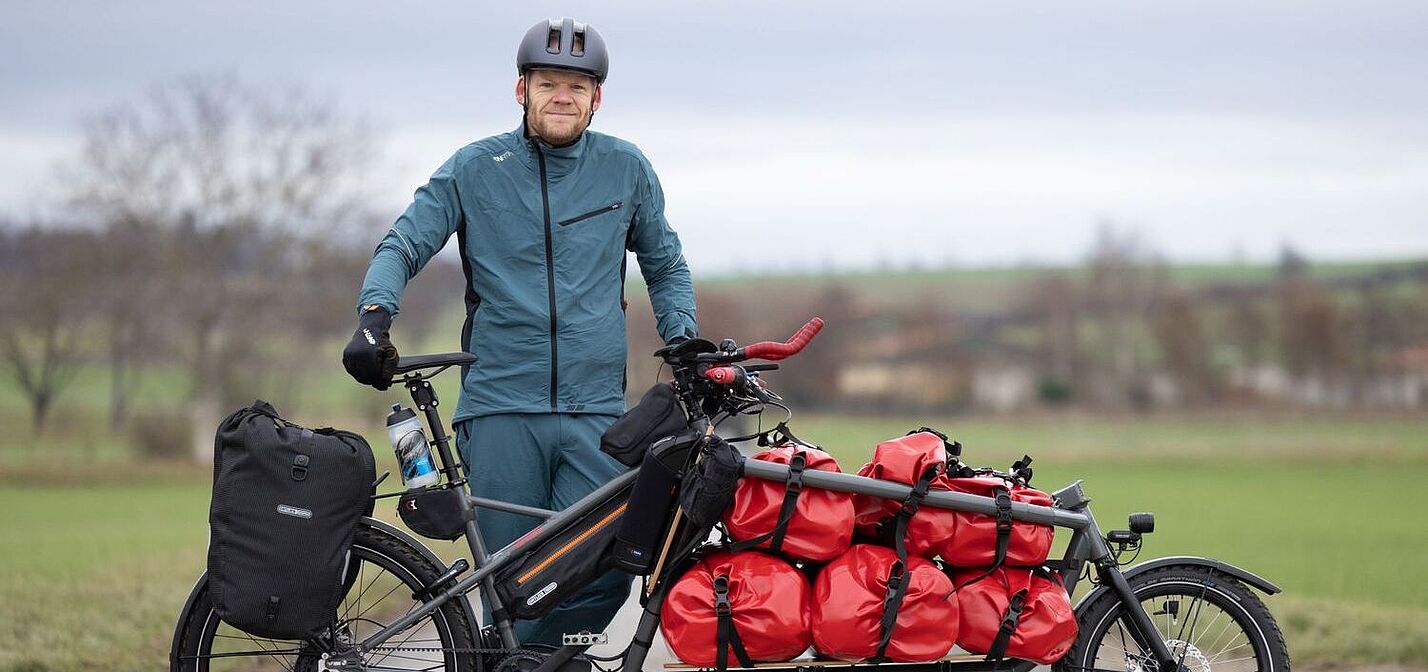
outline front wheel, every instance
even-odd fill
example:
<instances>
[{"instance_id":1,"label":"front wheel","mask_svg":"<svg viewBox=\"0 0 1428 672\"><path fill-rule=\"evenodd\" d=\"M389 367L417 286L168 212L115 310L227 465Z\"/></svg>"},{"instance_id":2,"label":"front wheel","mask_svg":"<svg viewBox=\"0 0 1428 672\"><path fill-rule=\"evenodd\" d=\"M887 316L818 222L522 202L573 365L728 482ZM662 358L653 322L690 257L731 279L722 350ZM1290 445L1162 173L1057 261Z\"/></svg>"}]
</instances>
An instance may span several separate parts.
<instances>
[{"instance_id":1,"label":"front wheel","mask_svg":"<svg viewBox=\"0 0 1428 672\"><path fill-rule=\"evenodd\" d=\"M374 526L358 525L351 549L352 561L357 563L351 584L338 608L337 632L344 638L358 642L420 605L411 595L439 577L439 569L409 544ZM200 672L236 670L282 670L290 672L318 671L323 653L333 648L333 642L273 640L250 635L222 622L214 610L206 583L199 583L177 627L171 659L171 672ZM472 653L472 627L459 603L454 599L365 656L364 665L381 669L471 671L478 669Z\"/></svg>"},{"instance_id":2,"label":"front wheel","mask_svg":"<svg viewBox=\"0 0 1428 672\"><path fill-rule=\"evenodd\" d=\"M1172 566L1145 572L1129 579L1131 589L1155 624L1160 636L1188 672L1290 672L1290 661L1282 633L1266 606L1253 592L1237 580L1201 566ZM1117 596L1107 592L1078 613L1080 633L1073 647L1057 665L1058 672L1116 671L1121 672L1158 672L1159 666L1151 652L1136 642L1123 606Z\"/></svg>"}]
</instances>

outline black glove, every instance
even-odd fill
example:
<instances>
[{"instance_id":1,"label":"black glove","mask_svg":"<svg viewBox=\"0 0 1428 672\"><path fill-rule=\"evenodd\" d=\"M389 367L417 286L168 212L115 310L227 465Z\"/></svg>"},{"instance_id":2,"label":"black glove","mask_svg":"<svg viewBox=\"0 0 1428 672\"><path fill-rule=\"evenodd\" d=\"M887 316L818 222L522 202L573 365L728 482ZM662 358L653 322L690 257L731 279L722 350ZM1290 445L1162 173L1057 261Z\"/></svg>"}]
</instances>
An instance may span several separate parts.
<instances>
[{"instance_id":1,"label":"black glove","mask_svg":"<svg viewBox=\"0 0 1428 672\"><path fill-rule=\"evenodd\" d=\"M379 390L385 390L390 387L398 358L397 350L388 336L392 320L391 315L383 308L376 308L362 312L354 336L344 349L342 359L345 369L359 383L372 386Z\"/></svg>"}]
</instances>

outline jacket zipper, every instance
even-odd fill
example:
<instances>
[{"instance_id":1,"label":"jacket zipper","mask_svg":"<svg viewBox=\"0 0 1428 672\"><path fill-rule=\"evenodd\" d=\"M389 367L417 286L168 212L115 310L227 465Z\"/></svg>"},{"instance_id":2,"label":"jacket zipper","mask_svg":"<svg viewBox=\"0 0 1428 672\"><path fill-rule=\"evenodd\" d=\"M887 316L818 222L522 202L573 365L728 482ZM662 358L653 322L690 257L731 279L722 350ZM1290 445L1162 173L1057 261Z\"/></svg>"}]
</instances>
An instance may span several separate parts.
<instances>
[{"instance_id":1,"label":"jacket zipper","mask_svg":"<svg viewBox=\"0 0 1428 672\"><path fill-rule=\"evenodd\" d=\"M558 356L557 333L557 314L553 260L552 225L548 192L546 160L538 142L532 142L538 156L543 209L546 265L550 323L550 337L551 369L549 399L551 411L557 412Z\"/></svg>"},{"instance_id":2,"label":"jacket zipper","mask_svg":"<svg viewBox=\"0 0 1428 672\"><path fill-rule=\"evenodd\" d=\"M566 226L612 211L620 209L623 204L622 200L583 214L557 222L558 226Z\"/></svg>"}]
</instances>

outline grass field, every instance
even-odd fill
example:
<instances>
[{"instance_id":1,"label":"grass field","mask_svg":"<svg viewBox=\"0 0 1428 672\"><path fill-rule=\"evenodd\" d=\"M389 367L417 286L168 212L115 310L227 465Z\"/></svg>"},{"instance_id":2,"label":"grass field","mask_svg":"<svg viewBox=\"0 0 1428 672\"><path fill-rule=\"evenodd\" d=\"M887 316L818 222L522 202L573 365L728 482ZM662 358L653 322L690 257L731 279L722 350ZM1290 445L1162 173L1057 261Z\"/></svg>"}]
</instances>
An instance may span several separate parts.
<instances>
[{"instance_id":1,"label":"grass field","mask_svg":"<svg viewBox=\"0 0 1428 672\"><path fill-rule=\"evenodd\" d=\"M1128 512L1147 510L1157 513L1157 531L1147 539L1144 557L1179 554L1210 555L1255 571L1286 589L1267 601L1288 632L1295 664L1386 663L1428 668L1428 585L1416 577L1428 563L1428 520L1414 500L1428 473L1428 424L1417 418L1184 418L1131 421L1069 417L1005 420L804 418L794 425L804 439L827 446L850 472L864 461L876 441L931 423L963 441L969 463L1004 466L1025 452L1036 457L1036 484L1049 490L1081 477L1103 528L1119 526ZM65 483L53 469L19 468L12 461L0 476L0 670L147 670L163 667L175 615L204 560L209 475L204 470L109 463L84 471L78 483ZM377 510L390 517L390 502Z\"/></svg>"}]
</instances>

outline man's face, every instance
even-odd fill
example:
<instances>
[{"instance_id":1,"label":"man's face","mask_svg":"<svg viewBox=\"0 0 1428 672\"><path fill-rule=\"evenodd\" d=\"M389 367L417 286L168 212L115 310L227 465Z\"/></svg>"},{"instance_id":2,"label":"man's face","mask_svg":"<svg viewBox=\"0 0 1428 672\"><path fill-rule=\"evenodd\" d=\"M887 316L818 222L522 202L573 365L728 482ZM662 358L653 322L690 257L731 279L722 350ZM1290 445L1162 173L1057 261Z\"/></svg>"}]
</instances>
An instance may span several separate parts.
<instances>
[{"instance_id":1,"label":"man's face","mask_svg":"<svg viewBox=\"0 0 1428 672\"><path fill-rule=\"evenodd\" d=\"M516 101L527 109L526 120L530 132L554 147L573 143L589 124L593 113L600 106L601 92L593 77L575 72L536 69L529 71L524 78L517 80L515 91Z\"/></svg>"}]
</instances>

